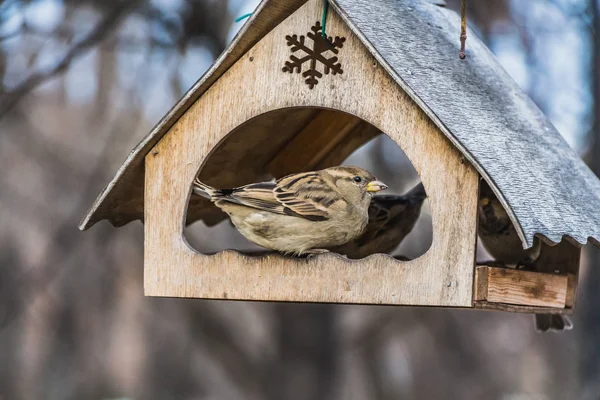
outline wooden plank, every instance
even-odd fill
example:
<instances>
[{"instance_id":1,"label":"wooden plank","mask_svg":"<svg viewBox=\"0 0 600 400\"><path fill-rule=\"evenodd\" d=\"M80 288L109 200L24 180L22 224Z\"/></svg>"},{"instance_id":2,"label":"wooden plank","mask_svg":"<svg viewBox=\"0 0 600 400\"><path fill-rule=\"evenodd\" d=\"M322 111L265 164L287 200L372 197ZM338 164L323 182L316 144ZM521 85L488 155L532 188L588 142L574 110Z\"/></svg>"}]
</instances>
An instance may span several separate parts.
<instances>
[{"instance_id":1,"label":"wooden plank","mask_svg":"<svg viewBox=\"0 0 600 400\"><path fill-rule=\"evenodd\" d=\"M479 301L486 300L488 296L488 275L487 270L481 270L480 267L477 267L475 272L474 293L474 300Z\"/></svg>"},{"instance_id":2,"label":"wooden plank","mask_svg":"<svg viewBox=\"0 0 600 400\"><path fill-rule=\"evenodd\" d=\"M568 279L567 275L550 274L486 266L477 266L475 275L476 287L485 286L485 289L477 290L475 300L480 301L484 300L489 303L500 303L518 305L560 308L564 308L567 300L567 293Z\"/></svg>"},{"instance_id":3,"label":"wooden plank","mask_svg":"<svg viewBox=\"0 0 600 400\"><path fill-rule=\"evenodd\" d=\"M373 59L335 12L330 12L327 25L330 34L347 37L339 56L345 72L340 75L325 75L315 89L309 89L300 74L282 73L281 67L291 54L284 38L291 33L301 34L321 18L323 2L311 0L296 13L279 25L224 74L180 119L155 147L156 155L150 152L146 158L144 287L146 294L156 296L259 300L472 307L474 262L475 257L478 174L424 113ZM274 110L294 107L330 108L354 115L388 134L401 148L414 165L428 193L433 227L433 243L426 254L412 261L402 262L385 255L375 255L362 260L350 260L331 254L314 257L307 260L275 255L248 257L233 251L224 251L211 256L199 254L188 246L182 232L193 179L212 150L234 129L246 121Z\"/></svg>"},{"instance_id":4,"label":"wooden plank","mask_svg":"<svg viewBox=\"0 0 600 400\"><path fill-rule=\"evenodd\" d=\"M230 132L218 146L213 149L203 164L199 174L200 179L207 184L222 187L234 187L264 179L272 179L272 174L265 167L274 156L281 153L281 150L309 124L314 120L319 111L311 108L297 108L272 111L247 121Z\"/></svg>"},{"instance_id":5,"label":"wooden plank","mask_svg":"<svg viewBox=\"0 0 600 400\"><path fill-rule=\"evenodd\" d=\"M357 126L361 123L360 119L352 115L329 110L322 110L314 119L279 152L269 164L268 169L275 177L282 177L289 174L313 169Z\"/></svg>"},{"instance_id":6,"label":"wooden plank","mask_svg":"<svg viewBox=\"0 0 600 400\"><path fill-rule=\"evenodd\" d=\"M315 168L320 169L329 167L339 165L357 149L381 133L379 129L366 122L362 121L360 124L356 125L352 131L336 146L322 159L318 163Z\"/></svg>"}]
</instances>

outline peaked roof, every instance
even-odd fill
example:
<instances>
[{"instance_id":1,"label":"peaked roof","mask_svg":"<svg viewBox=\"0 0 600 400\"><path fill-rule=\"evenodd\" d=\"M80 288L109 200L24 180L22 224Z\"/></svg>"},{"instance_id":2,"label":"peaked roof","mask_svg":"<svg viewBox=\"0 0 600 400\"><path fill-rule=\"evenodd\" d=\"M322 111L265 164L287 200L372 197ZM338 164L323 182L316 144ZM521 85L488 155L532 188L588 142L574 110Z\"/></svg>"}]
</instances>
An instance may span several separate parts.
<instances>
[{"instance_id":1,"label":"peaked roof","mask_svg":"<svg viewBox=\"0 0 600 400\"><path fill-rule=\"evenodd\" d=\"M427 114L438 127L476 168L492 188L509 213L525 246L531 247L535 234L556 244L565 236L583 245L590 238L595 244L600 245L600 182L564 140L556 129L499 64L486 46L470 32L467 42L467 58L461 61L458 56L460 21L454 12L438 5L440 0L330 0L331 4L362 42L393 78ZM143 199L143 158L194 101L200 97L227 69L270 30L307 0L264 0L231 44L210 69L132 152L81 223L80 228L84 230L103 218L118 226L143 217L143 210L128 209L128 200L140 190Z\"/></svg>"}]
</instances>

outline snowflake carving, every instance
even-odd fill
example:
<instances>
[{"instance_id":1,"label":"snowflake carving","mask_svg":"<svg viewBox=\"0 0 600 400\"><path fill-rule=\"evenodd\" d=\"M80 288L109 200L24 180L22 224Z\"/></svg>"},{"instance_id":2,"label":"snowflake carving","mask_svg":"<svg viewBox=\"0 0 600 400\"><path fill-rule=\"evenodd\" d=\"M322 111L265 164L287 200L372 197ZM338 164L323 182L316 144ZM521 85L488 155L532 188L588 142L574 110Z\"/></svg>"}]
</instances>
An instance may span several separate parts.
<instances>
[{"instance_id":1,"label":"snowflake carving","mask_svg":"<svg viewBox=\"0 0 600 400\"><path fill-rule=\"evenodd\" d=\"M309 69L302 73L306 83L311 90L317 84L324 74L333 73L331 75L342 74L343 70L337 56L326 57L328 52L338 54L346 39L342 37L327 37L323 37L321 23L317 21L306 36L290 35L286 35L287 45L291 47L291 52L294 53L300 51L306 54L299 59L295 54L290 55L289 61L286 61L282 71L292 73L301 73L303 65L310 61ZM306 43L306 37L312 40L313 44L311 49ZM323 64L323 73L320 72L317 67L318 63Z\"/></svg>"}]
</instances>

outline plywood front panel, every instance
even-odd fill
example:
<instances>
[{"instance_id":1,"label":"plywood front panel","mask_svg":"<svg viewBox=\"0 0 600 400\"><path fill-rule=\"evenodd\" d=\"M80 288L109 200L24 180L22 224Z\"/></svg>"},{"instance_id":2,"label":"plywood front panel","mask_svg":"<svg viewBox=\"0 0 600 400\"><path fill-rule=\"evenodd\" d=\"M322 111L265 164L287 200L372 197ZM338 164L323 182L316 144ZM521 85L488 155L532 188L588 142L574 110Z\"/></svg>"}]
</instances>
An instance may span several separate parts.
<instances>
[{"instance_id":1,"label":"plywood front panel","mask_svg":"<svg viewBox=\"0 0 600 400\"><path fill-rule=\"evenodd\" d=\"M290 53L284 36L291 34L306 34L322 14L322 0L311 0L278 26L233 66L188 111L146 157L145 220L145 291L147 295L159 296L379 304L429 305L471 307L476 235L476 211L478 175L427 117L374 60L334 12L330 11L327 25L328 34L348 38L338 55L344 72L340 76L325 75L313 89L309 89L301 75L281 72ZM227 134L246 121L264 113L288 107L311 107L336 109L356 116L385 132L399 145L414 165L428 193L433 222L433 242L428 252L416 260L401 263L386 255L374 255L362 260L349 260L333 254L321 255L308 260L287 258L276 255L252 258L230 251L208 256L196 253L185 241L182 232L192 182L208 154ZM340 121L343 139L334 133L331 140L348 140L358 127ZM314 157L300 155L316 165L325 162L316 148ZM285 167L285 160L273 159L273 163Z\"/></svg>"}]
</instances>

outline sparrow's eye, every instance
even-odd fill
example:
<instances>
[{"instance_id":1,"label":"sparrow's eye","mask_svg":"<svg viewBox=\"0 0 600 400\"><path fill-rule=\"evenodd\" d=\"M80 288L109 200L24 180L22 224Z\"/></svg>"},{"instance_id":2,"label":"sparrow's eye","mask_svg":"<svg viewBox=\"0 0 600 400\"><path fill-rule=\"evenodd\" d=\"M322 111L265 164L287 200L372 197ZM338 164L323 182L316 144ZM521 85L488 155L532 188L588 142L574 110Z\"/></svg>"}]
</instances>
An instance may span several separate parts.
<instances>
[{"instance_id":1,"label":"sparrow's eye","mask_svg":"<svg viewBox=\"0 0 600 400\"><path fill-rule=\"evenodd\" d=\"M362 180L363 179L359 176L355 176L353 179L355 182L360 183Z\"/></svg>"}]
</instances>

